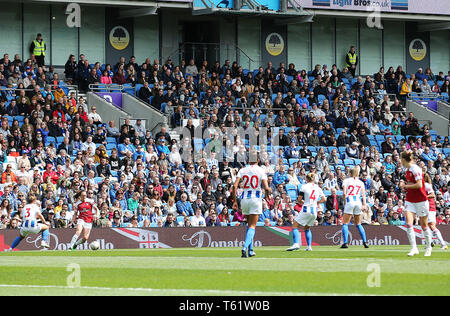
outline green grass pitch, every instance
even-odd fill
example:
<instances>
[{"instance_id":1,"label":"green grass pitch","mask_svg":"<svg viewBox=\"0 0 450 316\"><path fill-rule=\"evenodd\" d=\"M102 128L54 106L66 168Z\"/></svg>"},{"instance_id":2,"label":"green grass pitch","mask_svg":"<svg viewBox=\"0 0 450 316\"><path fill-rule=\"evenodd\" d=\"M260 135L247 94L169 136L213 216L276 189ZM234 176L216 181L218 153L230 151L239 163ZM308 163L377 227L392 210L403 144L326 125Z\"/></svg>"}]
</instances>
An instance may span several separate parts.
<instances>
[{"instance_id":1,"label":"green grass pitch","mask_svg":"<svg viewBox=\"0 0 450 316\"><path fill-rule=\"evenodd\" d=\"M431 257L424 257L424 246L420 247L421 254L411 258L406 256L410 246L373 246L369 249L354 245L348 249L321 246L313 248L312 252L301 251L288 252L282 247L264 247L255 249L257 256L252 258L240 258L240 248L160 249L88 251L51 251L0 253L0 295L167 295L222 296L348 295L450 295L450 252L435 247ZM79 264L79 279L76 269L67 269L70 264ZM73 287L73 283L68 281L80 280L80 286Z\"/></svg>"}]
</instances>

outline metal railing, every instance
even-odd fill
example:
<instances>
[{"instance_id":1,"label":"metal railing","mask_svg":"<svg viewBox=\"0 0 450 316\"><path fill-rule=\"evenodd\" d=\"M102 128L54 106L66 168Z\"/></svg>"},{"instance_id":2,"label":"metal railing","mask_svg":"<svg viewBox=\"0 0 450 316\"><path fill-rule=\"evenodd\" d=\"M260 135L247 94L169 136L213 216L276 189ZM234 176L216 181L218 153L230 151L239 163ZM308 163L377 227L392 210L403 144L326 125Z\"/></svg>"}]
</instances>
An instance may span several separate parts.
<instances>
[{"instance_id":1,"label":"metal railing","mask_svg":"<svg viewBox=\"0 0 450 316\"><path fill-rule=\"evenodd\" d=\"M437 103L437 112L443 116L449 119L450 121L450 105L447 103L443 101L439 100Z\"/></svg>"},{"instance_id":2,"label":"metal railing","mask_svg":"<svg viewBox=\"0 0 450 316\"><path fill-rule=\"evenodd\" d=\"M408 93L408 98L414 101L418 100L421 101L427 101L431 99L440 100L444 100L445 98L444 96L437 93L429 93L431 94L425 93L417 93L411 92L413 93Z\"/></svg>"},{"instance_id":3,"label":"metal railing","mask_svg":"<svg viewBox=\"0 0 450 316\"><path fill-rule=\"evenodd\" d=\"M130 85L107 84L91 84L88 86L89 90L89 91L96 92L119 92L121 93L126 92L135 95L136 93L136 88L130 84ZM130 92L134 91L133 92L133 93Z\"/></svg>"},{"instance_id":4,"label":"metal railing","mask_svg":"<svg viewBox=\"0 0 450 316\"><path fill-rule=\"evenodd\" d=\"M434 112L443 116L448 119L450 119L450 105L447 104L444 96L437 93L433 93L429 94L425 93L410 93L409 92L408 97L411 101L425 105L422 103L432 101L436 102L436 110L430 107L426 107L428 108Z\"/></svg>"},{"instance_id":5,"label":"metal railing","mask_svg":"<svg viewBox=\"0 0 450 316\"><path fill-rule=\"evenodd\" d=\"M34 91L34 89L20 88L15 87L11 88L1 87L0 91L4 92L6 96L11 96L16 97L19 95L15 93L22 90L25 91ZM78 101L79 96L80 92L79 94L78 86L74 85L60 85L62 86L57 86L59 87L68 89L68 93L66 93L67 97L69 97L72 92L75 92L75 96ZM42 93L47 91L49 91L44 88L40 88L40 92ZM58 90L55 89L49 89L52 93ZM51 85L49 86L53 86L55 85Z\"/></svg>"},{"instance_id":6,"label":"metal railing","mask_svg":"<svg viewBox=\"0 0 450 316\"><path fill-rule=\"evenodd\" d=\"M252 112L249 114L254 114L254 112L258 111L263 112L278 111L283 110L286 114L290 111L286 108L253 108L245 106L232 106L234 107L229 107L226 109L233 110L249 110ZM197 110L205 108L207 110L211 110L218 107L211 106L207 107L201 106L196 107ZM304 112L309 112L313 111L312 109L308 109L300 108L299 111ZM404 111L391 111L392 114L399 113L399 114L403 114L406 112ZM190 107L188 106L181 106L182 109L187 109ZM287 119L287 115L285 115L286 117ZM336 110L331 110L334 111Z\"/></svg>"},{"instance_id":7,"label":"metal railing","mask_svg":"<svg viewBox=\"0 0 450 316\"><path fill-rule=\"evenodd\" d=\"M248 69L252 70L252 63L254 63L255 67L259 67L261 61L256 61L253 59L239 47L230 43L208 43L188 42L184 42L179 44L178 48L174 50L163 59L161 61L163 64L168 58L175 59L176 56L179 61L186 60L187 52L193 60L199 59L211 61L218 61L224 59L235 61L240 65L243 57L248 64Z\"/></svg>"},{"instance_id":8,"label":"metal railing","mask_svg":"<svg viewBox=\"0 0 450 316\"><path fill-rule=\"evenodd\" d=\"M121 123L126 123L124 122L128 119L132 125L136 125L135 124L137 120L141 120L143 124L143 127L146 128L148 119L144 118L136 117L131 118L121 117L120 116L119 121L120 126L124 125Z\"/></svg>"},{"instance_id":9,"label":"metal railing","mask_svg":"<svg viewBox=\"0 0 450 316\"><path fill-rule=\"evenodd\" d=\"M251 63L253 63L259 65L262 63L259 61L257 62L248 56L242 49L237 46L233 44L227 44L227 51L231 45L236 51L237 60L236 60L239 65L240 65L241 61L240 62L241 54L244 55L245 58L247 58L248 64L248 70L252 70ZM257 65L256 69L258 67ZM228 57L227 59L229 59Z\"/></svg>"},{"instance_id":10,"label":"metal railing","mask_svg":"<svg viewBox=\"0 0 450 316\"><path fill-rule=\"evenodd\" d=\"M378 99L383 101L384 95L388 95L389 96L389 100L391 101L395 101L397 99L397 95L395 94L383 93L385 94L381 93L373 93L373 96Z\"/></svg>"}]
</instances>

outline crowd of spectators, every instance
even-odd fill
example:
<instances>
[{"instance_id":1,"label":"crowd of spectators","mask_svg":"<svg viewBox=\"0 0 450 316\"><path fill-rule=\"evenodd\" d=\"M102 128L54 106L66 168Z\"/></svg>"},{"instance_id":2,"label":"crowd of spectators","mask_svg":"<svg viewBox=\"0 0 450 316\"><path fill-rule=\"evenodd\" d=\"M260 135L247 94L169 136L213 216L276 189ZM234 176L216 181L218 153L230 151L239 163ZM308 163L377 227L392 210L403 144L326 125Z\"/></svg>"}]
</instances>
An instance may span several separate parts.
<instances>
[{"instance_id":1,"label":"crowd of spectators","mask_svg":"<svg viewBox=\"0 0 450 316\"><path fill-rule=\"evenodd\" d=\"M22 62L18 54L11 61L7 53L0 61L0 84L2 88L0 103L1 124L0 129L0 228L17 228L20 224L20 215L29 192L39 196L44 216L52 227L73 227L74 212L72 208L78 192L86 190L88 197L95 200L101 212L94 225L98 227L157 227L238 225L246 220L240 210L233 209L229 192L238 171L248 160L246 141L237 138L232 146L235 159L231 162L219 162L216 151L197 162L183 161L181 157L186 144L192 144L196 153L204 154L206 143L221 142L213 131L209 138L198 141L193 138L195 127L202 131L232 127L254 128L269 127L280 139L279 146L264 145L261 157L273 194L264 198L260 225L291 225L301 203L297 196L307 172L316 172L316 182L326 191L327 201L319 210L316 225L342 225L342 182L353 165L361 166L361 180L365 183L371 208L363 214L363 223L375 225L400 225L404 217L404 194L397 189L402 173L399 155L404 149L413 150L419 164L430 177L437 197L438 224L450 224L449 140L434 133L427 124L421 125L413 113L406 113L402 103L406 85L414 91L417 81L422 92L430 81L434 81L432 90L448 96L450 73L434 75L428 70L407 76L400 67L394 72L392 66L385 74L383 69L373 76L352 78L348 70L318 65L311 71L297 71L295 65L274 67L271 63L254 71L245 70L235 62L216 63L211 66L204 60L198 67L193 60L175 66L170 59L164 64L148 59L139 66L133 56L128 62L123 58L115 65L90 64L83 54L77 62L72 54L65 67L65 81L60 80L52 68L38 67L33 59ZM137 96L168 115L172 127L187 127L193 137L176 140L165 126L155 135L144 128L140 119L133 123L128 120L117 128L113 121L104 122L94 107L88 105L83 97L77 98L63 87L66 83L77 84L82 92L92 84L130 84L136 87Z\"/></svg>"}]
</instances>

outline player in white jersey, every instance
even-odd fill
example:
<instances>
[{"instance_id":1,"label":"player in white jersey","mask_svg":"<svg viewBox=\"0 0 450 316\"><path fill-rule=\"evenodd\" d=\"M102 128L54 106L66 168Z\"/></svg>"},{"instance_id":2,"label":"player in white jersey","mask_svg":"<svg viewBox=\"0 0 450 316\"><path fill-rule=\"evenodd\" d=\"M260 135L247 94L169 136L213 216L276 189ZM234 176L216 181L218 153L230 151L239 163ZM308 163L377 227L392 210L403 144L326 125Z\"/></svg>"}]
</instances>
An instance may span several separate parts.
<instances>
[{"instance_id":1,"label":"player in white jersey","mask_svg":"<svg viewBox=\"0 0 450 316\"><path fill-rule=\"evenodd\" d=\"M432 182L431 178L429 174L425 174L424 179L425 177L425 188L426 192L429 203L429 205L428 226L431 230L434 236L438 239L440 244L441 244L441 249L446 250L448 249L447 243L445 241L442 236L441 232L437 229L436 224L436 210L435 195L431 182ZM430 245L434 246L434 242Z\"/></svg>"},{"instance_id":2,"label":"player in white jersey","mask_svg":"<svg viewBox=\"0 0 450 316\"><path fill-rule=\"evenodd\" d=\"M304 227L305 234L307 245L306 251L311 251L312 235L310 228L314 223L317 217L317 212L318 204L324 203L326 200L325 196L322 190L315 182L315 173L310 173L306 177L307 183L300 188L300 194L303 199L303 205L301 210L294 220L292 231L293 235L293 245L285 250L290 251L299 250L301 242L300 241L300 234L298 230L300 226Z\"/></svg>"},{"instance_id":3,"label":"player in white jersey","mask_svg":"<svg viewBox=\"0 0 450 316\"><path fill-rule=\"evenodd\" d=\"M343 186L344 204L345 202L343 220L342 237L343 243L341 248L348 248L348 226L352 218L352 217L362 239L364 247L368 249L367 241L364 228L361 224L361 211L366 208L367 210L365 184L359 179L360 167L357 166L351 170L351 177L344 180L342 186Z\"/></svg>"},{"instance_id":4,"label":"player in white jersey","mask_svg":"<svg viewBox=\"0 0 450 316\"><path fill-rule=\"evenodd\" d=\"M262 212L263 189L267 195L272 191L268 185L267 175L264 169L258 166L258 162L252 162L250 165L243 168L238 172L235 183L231 190L233 202L233 208L238 210L238 203L236 193L241 181L243 182L243 191L239 198L240 198L240 207L247 220L247 228L244 247L241 252L242 258L253 257L255 254L252 247L257 221ZM250 158L257 160L257 152L253 148L251 151Z\"/></svg>"},{"instance_id":5,"label":"player in white jersey","mask_svg":"<svg viewBox=\"0 0 450 316\"><path fill-rule=\"evenodd\" d=\"M42 215L40 211L41 209L38 201L35 195L31 195L29 198L29 204L25 205L25 206L21 215L22 217L22 223L19 235L13 242L10 249L7 251L11 251L16 248L21 241L29 234L37 234L42 232L42 236L41 247L45 248L49 248L48 240L49 234L49 225L38 223L38 218L43 222L41 223L46 223L45 219Z\"/></svg>"}]
</instances>

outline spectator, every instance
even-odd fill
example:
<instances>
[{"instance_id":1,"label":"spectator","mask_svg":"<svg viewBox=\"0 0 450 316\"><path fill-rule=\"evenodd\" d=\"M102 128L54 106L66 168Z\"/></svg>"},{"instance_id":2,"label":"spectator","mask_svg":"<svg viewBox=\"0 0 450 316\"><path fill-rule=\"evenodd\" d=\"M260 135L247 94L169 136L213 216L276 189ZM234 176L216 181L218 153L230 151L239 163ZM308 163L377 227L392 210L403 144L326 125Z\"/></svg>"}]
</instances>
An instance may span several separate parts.
<instances>
[{"instance_id":1,"label":"spectator","mask_svg":"<svg viewBox=\"0 0 450 316\"><path fill-rule=\"evenodd\" d=\"M190 74L194 76L197 76L199 72L198 71L197 66L195 64L194 58L189 61L189 65L185 68L187 69L185 70L187 74Z\"/></svg>"},{"instance_id":2,"label":"spectator","mask_svg":"<svg viewBox=\"0 0 450 316\"><path fill-rule=\"evenodd\" d=\"M358 56L356 52L356 50L354 46L351 46L349 51L346 56L346 66L353 77L355 77L356 72L356 68L358 64Z\"/></svg>"},{"instance_id":3,"label":"spectator","mask_svg":"<svg viewBox=\"0 0 450 316\"><path fill-rule=\"evenodd\" d=\"M341 210L342 212L344 204L343 197L336 194L336 190L337 189L333 188L331 190L331 195L327 197L326 205L326 209L327 211L330 210L332 214L336 213L339 210Z\"/></svg>"},{"instance_id":4,"label":"spectator","mask_svg":"<svg viewBox=\"0 0 450 316\"><path fill-rule=\"evenodd\" d=\"M30 51L32 55L36 58L37 65L40 67L45 66L45 54L46 48L47 50L46 44L42 37L42 33L38 33L36 39L31 43L30 47Z\"/></svg>"}]
</instances>

